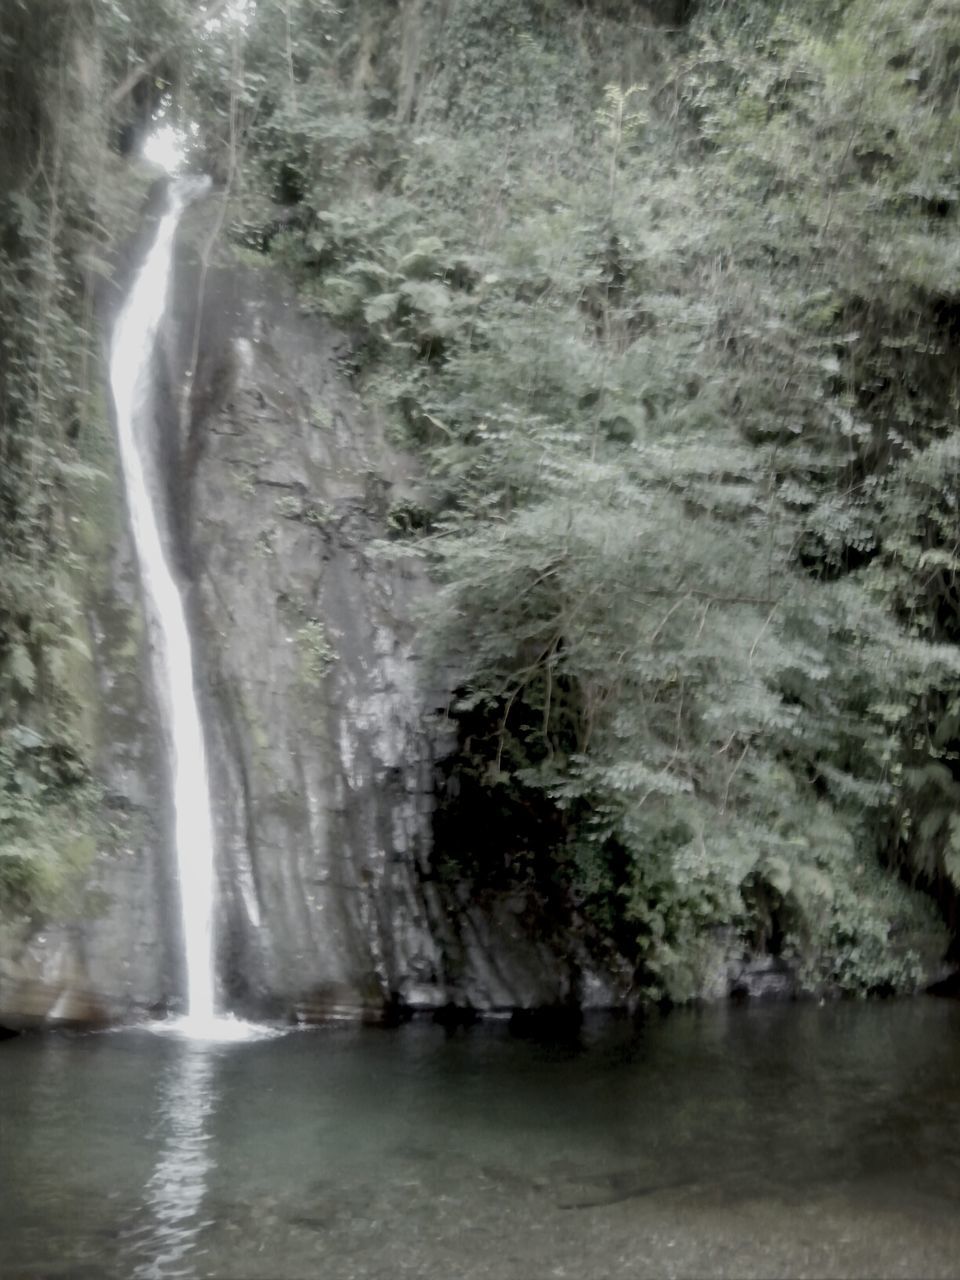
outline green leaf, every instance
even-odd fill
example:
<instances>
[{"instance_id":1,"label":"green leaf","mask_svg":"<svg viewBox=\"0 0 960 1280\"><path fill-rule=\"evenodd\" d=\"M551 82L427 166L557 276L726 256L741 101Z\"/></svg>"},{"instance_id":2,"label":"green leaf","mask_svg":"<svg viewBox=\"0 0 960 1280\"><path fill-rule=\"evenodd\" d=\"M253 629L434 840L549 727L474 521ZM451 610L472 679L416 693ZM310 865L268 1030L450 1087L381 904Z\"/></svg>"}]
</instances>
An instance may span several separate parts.
<instances>
[{"instance_id":1,"label":"green leaf","mask_svg":"<svg viewBox=\"0 0 960 1280\"><path fill-rule=\"evenodd\" d=\"M363 308L364 317L370 325L380 324L392 319L395 315L400 296L396 291L379 294L365 302Z\"/></svg>"},{"instance_id":2,"label":"green leaf","mask_svg":"<svg viewBox=\"0 0 960 1280\"><path fill-rule=\"evenodd\" d=\"M763 862L759 868L759 873L765 881L783 897L787 896L793 886L793 876L790 865L786 859L777 855L770 855Z\"/></svg>"}]
</instances>

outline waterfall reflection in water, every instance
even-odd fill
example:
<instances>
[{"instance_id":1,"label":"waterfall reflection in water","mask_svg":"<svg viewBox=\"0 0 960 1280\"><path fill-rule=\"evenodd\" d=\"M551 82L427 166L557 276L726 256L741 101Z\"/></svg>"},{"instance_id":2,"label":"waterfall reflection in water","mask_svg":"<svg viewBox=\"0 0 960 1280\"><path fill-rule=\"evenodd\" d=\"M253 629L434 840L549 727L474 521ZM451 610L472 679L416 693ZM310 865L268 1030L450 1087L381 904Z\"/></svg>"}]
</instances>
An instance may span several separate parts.
<instances>
[{"instance_id":1,"label":"waterfall reflection in water","mask_svg":"<svg viewBox=\"0 0 960 1280\"><path fill-rule=\"evenodd\" d=\"M189 1260L204 1224L201 1212L209 1178L215 1164L211 1146L210 1120L214 1105L214 1063L210 1050L202 1043L187 1043L161 1084L155 1135L161 1145L154 1169L146 1186L144 1198L144 1216L130 1241L132 1274L138 1280L156 1280L161 1277L193 1275Z\"/></svg>"},{"instance_id":2,"label":"waterfall reflection in water","mask_svg":"<svg viewBox=\"0 0 960 1280\"><path fill-rule=\"evenodd\" d=\"M130 1280L130 1276L230 1280L635 1280L681 1277L834 1277L957 1280L960 1270L960 1004L934 1002L682 1011L635 1026L625 1022L589 1024L567 1042L520 1040L498 1025L451 1035L429 1024L384 1031L332 1027L237 1045L210 1045L137 1031L94 1036L21 1038L0 1045L0 1272L5 1280Z\"/></svg>"}]
</instances>

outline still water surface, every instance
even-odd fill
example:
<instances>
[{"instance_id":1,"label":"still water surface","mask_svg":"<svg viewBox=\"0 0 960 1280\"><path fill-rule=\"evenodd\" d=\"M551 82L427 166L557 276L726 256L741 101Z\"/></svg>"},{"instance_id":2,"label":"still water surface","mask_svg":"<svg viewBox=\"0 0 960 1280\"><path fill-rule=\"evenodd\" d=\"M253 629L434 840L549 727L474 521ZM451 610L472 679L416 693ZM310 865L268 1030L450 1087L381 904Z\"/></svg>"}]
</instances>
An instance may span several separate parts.
<instances>
[{"instance_id":1,"label":"still water surface","mask_svg":"<svg viewBox=\"0 0 960 1280\"><path fill-rule=\"evenodd\" d=\"M725 1008L587 1028L576 1042L544 1045L488 1025L449 1035L430 1025L391 1031L335 1028L295 1033L267 1041L206 1046L142 1032L24 1038L0 1044L0 1271L5 1280L110 1280L114 1277L220 1277L224 1280L541 1280L615 1280L670 1276L960 1277L960 1005L930 999L901 1004Z\"/></svg>"}]
</instances>

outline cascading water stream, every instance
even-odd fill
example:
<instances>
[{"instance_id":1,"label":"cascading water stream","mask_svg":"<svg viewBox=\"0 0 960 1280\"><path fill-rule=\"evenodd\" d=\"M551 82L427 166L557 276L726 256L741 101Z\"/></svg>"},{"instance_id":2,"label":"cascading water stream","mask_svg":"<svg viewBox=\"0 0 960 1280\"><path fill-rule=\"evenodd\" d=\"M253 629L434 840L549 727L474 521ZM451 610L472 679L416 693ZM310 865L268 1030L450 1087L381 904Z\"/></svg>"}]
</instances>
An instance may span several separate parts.
<instances>
[{"instance_id":1,"label":"cascading water stream","mask_svg":"<svg viewBox=\"0 0 960 1280\"><path fill-rule=\"evenodd\" d=\"M166 554L145 461L144 420L150 412L154 347L165 307L177 224L185 207L210 187L209 178L182 178L170 185L169 204L114 327L110 356L110 380L116 411L120 456L133 535L149 612L155 617L158 639L157 673L162 710L168 718L175 825L175 836L187 978L187 1016L180 1029L199 1036L217 1034L221 1020L215 1019L215 988L213 919L215 874L213 825L205 744L194 684L192 647L182 597Z\"/></svg>"}]
</instances>

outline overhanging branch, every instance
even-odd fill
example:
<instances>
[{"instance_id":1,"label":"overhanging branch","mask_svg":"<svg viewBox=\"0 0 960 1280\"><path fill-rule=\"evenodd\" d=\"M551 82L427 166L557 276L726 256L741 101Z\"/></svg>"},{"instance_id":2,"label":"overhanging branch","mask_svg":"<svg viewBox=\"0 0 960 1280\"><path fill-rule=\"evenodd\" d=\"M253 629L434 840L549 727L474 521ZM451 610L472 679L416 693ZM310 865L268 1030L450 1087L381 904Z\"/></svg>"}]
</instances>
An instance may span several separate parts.
<instances>
[{"instance_id":1,"label":"overhanging branch","mask_svg":"<svg viewBox=\"0 0 960 1280\"><path fill-rule=\"evenodd\" d=\"M113 91L108 98L108 106L113 108L123 101L142 80L153 72L175 45L171 42L160 49L132 70L128 74ZM190 34L202 25L216 18L226 7L230 0L213 0L210 4L197 14L187 26L185 34Z\"/></svg>"}]
</instances>

